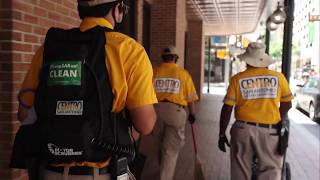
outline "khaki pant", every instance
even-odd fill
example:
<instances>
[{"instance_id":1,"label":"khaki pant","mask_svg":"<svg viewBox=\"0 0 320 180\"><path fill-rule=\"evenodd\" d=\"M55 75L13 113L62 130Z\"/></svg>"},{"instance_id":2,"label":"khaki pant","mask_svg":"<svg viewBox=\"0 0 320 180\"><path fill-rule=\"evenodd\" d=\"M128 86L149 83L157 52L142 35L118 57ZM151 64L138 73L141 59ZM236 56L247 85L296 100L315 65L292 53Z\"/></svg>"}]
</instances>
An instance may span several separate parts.
<instances>
[{"instance_id":1,"label":"khaki pant","mask_svg":"<svg viewBox=\"0 0 320 180\"><path fill-rule=\"evenodd\" d=\"M277 153L277 148L279 137L277 134L277 129L265 128L238 122L236 122L231 129L231 180L250 180L252 175L252 169L253 159L254 155L258 160L257 169L257 180L281 180L282 167L283 163L283 157Z\"/></svg>"},{"instance_id":2,"label":"khaki pant","mask_svg":"<svg viewBox=\"0 0 320 180\"><path fill-rule=\"evenodd\" d=\"M185 134L185 125L187 116L184 108L175 104L167 102L161 102L154 106L157 114L157 121L151 137L146 137L153 142L149 146L155 145L159 148L149 147L152 149L160 149L158 150L154 150L147 154L147 159L142 176L142 180L157 180L158 178L161 180L173 180L175 171L176 164L178 157L180 151L184 144ZM154 162L158 162L159 166L154 164ZM160 169L160 172L157 170Z\"/></svg>"}]
</instances>

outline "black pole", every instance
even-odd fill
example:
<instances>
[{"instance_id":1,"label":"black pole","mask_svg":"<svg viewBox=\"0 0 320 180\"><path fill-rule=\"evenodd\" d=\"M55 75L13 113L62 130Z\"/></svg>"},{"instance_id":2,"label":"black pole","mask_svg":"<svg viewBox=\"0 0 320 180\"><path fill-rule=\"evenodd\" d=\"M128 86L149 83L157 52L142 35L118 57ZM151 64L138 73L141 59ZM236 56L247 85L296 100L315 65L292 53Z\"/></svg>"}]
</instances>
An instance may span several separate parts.
<instances>
[{"instance_id":1,"label":"black pole","mask_svg":"<svg viewBox=\"0 0 320 180\"><path fill-rule=\"evenodd\" d=\"M210 91L210 80L211 70L210 66L211 64L210 62L211 54L210 50L211 52L211 38L209 35L208 42L208 73L207 77L208 85L207 92L209 95Z\"/></svg>"},{"instance_id":2,"label":"black pole","mask_svg":"<svg viewBox=\"0 0 320 180\"><path fill-rule=\"evenodd\" d=\"M266 49L265 53L269 54L270 39L270 32L266 27L265 41Z\"/></svg>"},{"instance_id":3,"label":"black pole","mask_svg":"<svg viewBox=\"0 0 320 180\"><path fill-rule=\"evenodd\" d=\"M294 0L285 0L284 3L284 5L287 17L284 25L284 33L283 44L282 63L282 73L284 74L288 81L289 81L290 77L291 65L292 43L292 34L294 15Z\"/></svg>"}]
</instances>

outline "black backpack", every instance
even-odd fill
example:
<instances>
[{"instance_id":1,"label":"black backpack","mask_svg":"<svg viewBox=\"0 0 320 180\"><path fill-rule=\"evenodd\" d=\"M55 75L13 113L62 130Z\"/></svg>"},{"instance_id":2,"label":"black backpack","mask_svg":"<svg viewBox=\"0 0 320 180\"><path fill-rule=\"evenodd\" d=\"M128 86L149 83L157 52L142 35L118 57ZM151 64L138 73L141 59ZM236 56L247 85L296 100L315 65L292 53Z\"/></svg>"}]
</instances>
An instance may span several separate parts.
<instances>
[{"instance_id":1,"label":"black backpack","mask_svg":"<svg viewBox=\"0 0 320 180\"><path fill-rule=\"evenodd\" d=\"M130 125L129 121L125 118L124 113L120 113L116 114L111 112L113 101L112 89L109 80L108 73L105 62L106 54L105 49L106 39L105 32L112 30L98 26L82 33L78 28L67 30L52 28L47 33L44 46L43 65L40 74L40 82L35 97L35 107L38 119L37 124L41 132L42 146L42 150L47 159L47 163L66 163L74 161L83 162L83 161L96 162L104 161L116 154L132 159L134 154L128 129Z\"/></svg>"}]
</instances>

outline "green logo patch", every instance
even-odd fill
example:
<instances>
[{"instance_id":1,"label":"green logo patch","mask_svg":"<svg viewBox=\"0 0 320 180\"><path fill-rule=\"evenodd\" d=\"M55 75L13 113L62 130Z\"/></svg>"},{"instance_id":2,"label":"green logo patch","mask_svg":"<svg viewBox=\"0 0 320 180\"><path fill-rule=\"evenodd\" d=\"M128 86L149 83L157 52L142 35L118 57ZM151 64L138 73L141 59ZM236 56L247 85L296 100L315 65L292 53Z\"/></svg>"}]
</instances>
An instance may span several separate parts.
<instances>
[{"instance_id":1,"label":"green logo patch","mask_svg":"<svg viewBox=\"0 0 320 180\"><path fill-rule=\"evenodd\" d=\"M49 71L47 84L48 86L61 85L65 86L72 85L80 86L81 84L81 61L57 61L49 64Z\"/></svg>"}]
</instances>

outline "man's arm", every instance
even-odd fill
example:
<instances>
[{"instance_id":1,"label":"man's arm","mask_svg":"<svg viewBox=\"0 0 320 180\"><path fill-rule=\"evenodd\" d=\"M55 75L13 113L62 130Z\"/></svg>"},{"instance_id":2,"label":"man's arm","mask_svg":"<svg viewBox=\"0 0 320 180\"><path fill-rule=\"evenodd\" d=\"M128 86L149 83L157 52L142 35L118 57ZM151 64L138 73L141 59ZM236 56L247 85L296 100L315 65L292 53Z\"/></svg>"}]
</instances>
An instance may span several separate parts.
<instances>
[{"instance_id":1,"label":"man's arm","mask_svg":"<svg viewBox=\"0 0 320 180\"><path fill-rule=\"evenodd\" d=\"M146 135L151 133L155 124L156 120L156 114L153 105L146 105L137 108L131 109L129 111L130 117L134 127L137 131L143 135Z\"/></svg>"},{"instance_id":2,"label":"man's arm","mask_svg":"<svg viewBox=\"0 0 320 180\"><path fill-rule=\"evenodd\" d=\"M188 105L189 114L195 115L195 109L194 102L189 102Z\"/></svg>"},{"instance_id":3,"label":"man's arm","mask_svg":"<svg viewBox=\"0 0 320 180\"><path fill-rule=\"evenodd\" d=\"M33 106L34 100L34 95L35 91L38 87L40 70L43 62L43 56L44 46L42 45L36 52L33 58L27 74L26 75L20 91L18 101L19 101L18 113L17 115L20 122L24 121L28 116L28 110ZM20 94L23 91L25 91L25 94ZM25 90L28 89L28 91Z\"/></svg>"},{"instance_id":4,"label":"man's arm","mask_svg":"<svg viewBox=\"0 0 320 180\"><path fill-rule=\"evenodd\" d=\"M220 119L220 125L219 136L224 136L225 134L225 132L230 121L231 114L233 109L233 106L232 106L225 104L224 104L221 110Z\"/></svg>"},{"instance_id":5,"label":"man's arm","mask_svg":"<svg viewBox=\"0 0 320 180\"><path fill-rule=\"evenodd\" d=\"M291 101L287 102L281 102L280 105L279 112L280 110L281 119L284 119L287 115L288 111L291 109L292 105Z\"/></svg>"},{"instance_id":6,"label":"man's arm","mask_svg":"<svg viewBox=\"0 0 320 180\"><path fill-rule=\"evenodd\" d=\"M195 115L195 111L194 102L188 102L189 115L188 116L188 120L192 125L194 123L196 119Z\"/></svg>"},{"instance_id":7,"label":"man's arm","mask_svg":"<svg viewBox=\"0 0 320 180\"><path fill-rule=\"evenodd\" d=\"M220 126L219 137L218 146L221 151L226 152L226 150L225 145L230 146L230 145L227 138L225 134L225 132L229 123L231 114L232 112L233 106L232 106L225 104L224 104L221 110L220 121Z\"/></svg>"},{"instance_id":8,"label":"man's arm","mask_svg":"<svg viewBox=\"0 0 320 180\"><path fill-rule=\"evenodd\" d=\"M20 105L18 108L18 112L17 117L20 122L22 122L27 118L28 114L28 109L25 108Z\"/></svg>"}]
</instances>

